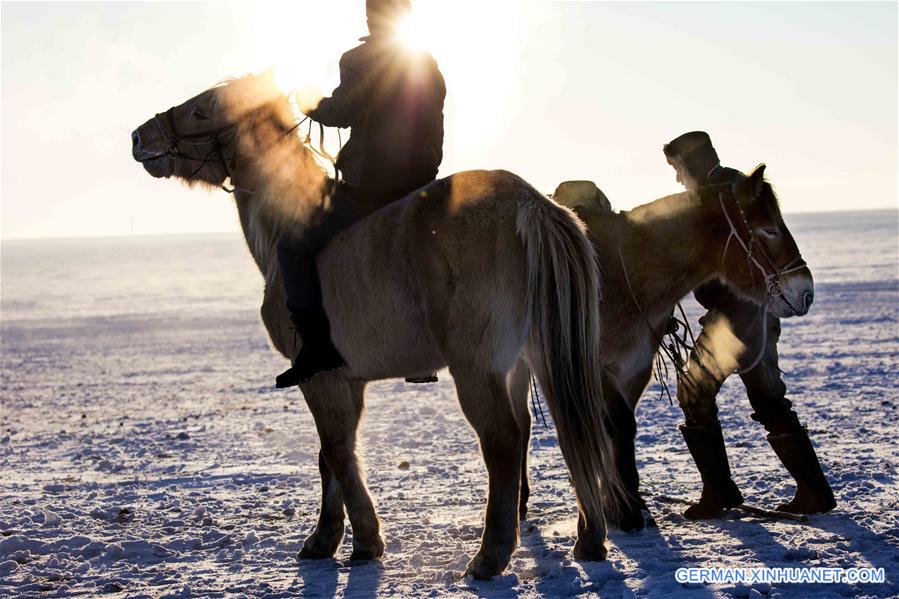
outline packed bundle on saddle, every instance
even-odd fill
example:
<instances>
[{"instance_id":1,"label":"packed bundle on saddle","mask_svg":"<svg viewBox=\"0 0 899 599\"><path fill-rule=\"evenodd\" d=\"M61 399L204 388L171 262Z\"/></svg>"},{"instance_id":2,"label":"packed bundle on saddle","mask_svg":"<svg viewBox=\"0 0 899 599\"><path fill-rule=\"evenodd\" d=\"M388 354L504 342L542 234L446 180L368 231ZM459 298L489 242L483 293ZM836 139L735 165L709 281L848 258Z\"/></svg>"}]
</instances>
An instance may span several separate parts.
<instances>
[{"instance_id":1,"label":"packed bundle on saddle","mask_svg":"<svg viewBox=\"0 0 899 599\"><path fill-rule=\"evenodd\" d=\"M575 181L566 181L559 184L551 197L555 202L577 212L581 210L589 212L596 212L603 213L612 211L610 202L604 193L592 181L579 180Z\"/></svg>"}]
</instances>

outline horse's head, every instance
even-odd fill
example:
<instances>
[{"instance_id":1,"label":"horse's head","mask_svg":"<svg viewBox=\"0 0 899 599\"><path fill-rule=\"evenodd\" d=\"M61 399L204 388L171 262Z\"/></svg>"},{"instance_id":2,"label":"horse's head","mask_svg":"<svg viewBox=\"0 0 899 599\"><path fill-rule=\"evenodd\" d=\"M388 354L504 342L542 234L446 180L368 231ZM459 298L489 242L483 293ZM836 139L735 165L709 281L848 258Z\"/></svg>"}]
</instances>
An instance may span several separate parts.
<instances>
[{"instance_id":1,"label":"horse's head","mask_svg":"<svg viewBox=\"0 0 899 599\"><path fill-rule=\"evenodd\" d=\"M795 241L783 220L777 199L769 183L764 180L765 165L761 164L748 177L730 186L720 186L717 197L708 199L719 206L725 223L724 230L727 235L723 260L723 276L732 287L760 304L766 302L771 313L781 318L806 314L812 304L814 292L812 275L802 257Z\"/></svg>"},{"instance_id":2,"label":"horse's head","mask_svg":"<svg viewBox=\"0 0 899 599\"><path fill-rule=\"evenodd\" d=\"M259 130L260 120L283 132L289 128L294 117L286 100L272 82L271 72L262 75L242 77L206 90L184 102L152 117L132 133L132 155L154 177L177 177L189 183L203 183L221 187L237 168L238 154L247 155L247 149L238 146L238 131L252 127Z\"/></svg>"}]
</instances>

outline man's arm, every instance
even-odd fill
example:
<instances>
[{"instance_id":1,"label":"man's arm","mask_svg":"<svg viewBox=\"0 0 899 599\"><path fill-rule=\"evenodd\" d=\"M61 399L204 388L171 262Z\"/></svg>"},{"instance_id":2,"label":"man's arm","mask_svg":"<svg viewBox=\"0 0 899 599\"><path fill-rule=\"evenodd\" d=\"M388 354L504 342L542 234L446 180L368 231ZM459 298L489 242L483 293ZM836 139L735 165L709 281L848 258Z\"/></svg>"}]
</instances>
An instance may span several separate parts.
<instances>
[{"instance_id":1,"label":"man's arm","mask_svg":"<svg viewBox=\"0 0 899 599\"><path fill-rule=\"evenodd\" d=\"M332 93L331 97L323 98L319 103L316 108L307 114L310 118L326 126L343 128L355 125L359 115L363 113L363 106L365 79L362 73L344 55L340 62L340 84Z\"/></svg>"}]
</instances>

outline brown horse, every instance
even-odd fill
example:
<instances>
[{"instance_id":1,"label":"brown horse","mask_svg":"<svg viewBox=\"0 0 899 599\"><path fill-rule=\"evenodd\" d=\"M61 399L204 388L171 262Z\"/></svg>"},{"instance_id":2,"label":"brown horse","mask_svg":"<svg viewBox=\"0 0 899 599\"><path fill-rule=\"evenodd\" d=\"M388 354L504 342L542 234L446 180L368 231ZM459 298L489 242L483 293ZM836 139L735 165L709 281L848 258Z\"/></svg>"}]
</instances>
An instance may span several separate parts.
<instances>
[{"instance_id":1,"label":"brown horse","mask_svg":"<svg viewBox=\"0 0 899 599\"><path fill-rule=\"evenodd\" d=\"M813 280L795 241L784 222L773 189L763 178L765 165L760 165L749 177L738 183L712 186L663 198L628 211L613 213L608 207L608 200L589 182L571 182L556 199L571 207L587 225L602 268L604 292L600 310L604 337L600 360L605 394L616 435L616 458L621 476L629 490L629 506L613 518L621 528L628 530L643 528L634 450L635 422L632 414L652 374L653 361L677 301L710 279L716 278L779 318L807 314L813 299ZM732 346L726 351L714 351L716 358L723 355L740 356L748 348ZM721 344L740 344L733 335L717 335ZM736 369L736 359L731 364L715 363L716 368ZM765 326L760 312L759 327Z\"/></svg>"},{"instance_id":2,"label":"brown horse","mask_svg":"<svg viewBox=\"0 0 899 599\"><path fill-rule=\"evenodd\" d=\"M300 558L332 557L343 538L345 505L353 530L353 559L378 558L384 550L377 517L356 456L356 436L368 380L414 375L449 366L463 411L478 435L489 478L485 527L479 551L467 568L476 578L487 578L505 569L518 540L519 509L528 496L525 461L531 422L527 409L528 369L533 371L547 398L578 499L579 523L575 555L586 560L606 558L604 510L614 512L624 493L613 458L599 373L588 366L600 360L599 282L595 254L581 224L571 212L544 197L519 177L504 171L470 171L444 178L378 210L335 237L318 258L324 304L332 324L332 339L350 367L318 376L301 387L321 439L322 504L318 524L305 542ZM293 130L294 113L267 76L250 76L215 87L149 120L132 133L134 156L151 175L222 187L230 177L244 234L266 284L261 315L275 348L287 357L296 355L275 248L279 234L290 227L301 227L327 207L329 183Z\"/></svg>"}]
</instances>

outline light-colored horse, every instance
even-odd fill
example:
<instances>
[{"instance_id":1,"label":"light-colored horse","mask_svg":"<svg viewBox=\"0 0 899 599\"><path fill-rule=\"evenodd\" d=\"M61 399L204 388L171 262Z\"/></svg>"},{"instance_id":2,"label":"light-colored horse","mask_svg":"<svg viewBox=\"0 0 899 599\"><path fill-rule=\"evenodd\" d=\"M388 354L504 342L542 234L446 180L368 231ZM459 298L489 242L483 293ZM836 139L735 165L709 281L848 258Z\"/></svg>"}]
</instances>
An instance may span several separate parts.
<instances>
[{"instance_id":1,"label":"light-colored horse","mask_svg":"<svg viewBox=\"0 0 899 599\"><path fill-rule=\"evenodd\" d=\"M707 281L717 278L725 282L730 288L780 318L805 315L811 306L814 289L812 275L780 213L779 203L770 184L763 179L765 165L760 165L749 177L738 183L711 186L662 198L629 211L612 212L604 195L590 182L567 182L556 199L572 208L587 225L602 268L604 291L600 310L604 337L601 360L605 397L616 435L616 459L622 479L629 490L628 507L612 517L621 528L628 530L643 528L634 449L635 426L633 412L652 375L653 361L677 301ZM740 364L736 358L759 348L744 348L734 335L722 329L711 355L705 355L704 367L733 371ZM758 327L765 327L760 309Z\"/></svg>"},{"instance_id":2,"label":"light-colored horse","mask_svg":"<svg viewBox=\"0 0 899 599\"><path fill-rule=\"evenodd\" d=\"M331 322L334 342L350 368L317 376L301 387L321 437L320 467L323 489L320 519L300 554L301 559L332 556L343 538L345 505L353 530L353 559L378 558L384 550L377 517L356 456L356 438L367 380L415 375L449 366L463 412L477 432L490 479L482 546L467 568L477 578L487 578L504 570L518 541L519 509L528 495L525 460L531 425L527 407L528 369L533 371L549 404L578 500L579 522L575 556L584 559L606 558L604 510L614 512L624 493L614 462L599 372L591 367L600 357L599 279L594 251L580 223L570 211L545 198L519 177L504 171L470 171L447 177L384 207L336 236L318 258L324 304ZM296 355L275 248L279 234L290 227L301 227L327 206L328 181L298 137L290 132L294 117L285 97L264 77L248 77L213 88L147 121L133 133L133 155L151 175L220 187L230 177L246 241L267 285L261 315L275 347L288 358Z\"/></svg>"}]
</instances>

